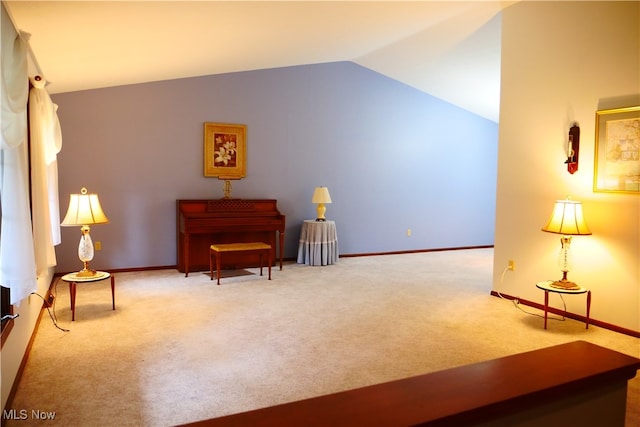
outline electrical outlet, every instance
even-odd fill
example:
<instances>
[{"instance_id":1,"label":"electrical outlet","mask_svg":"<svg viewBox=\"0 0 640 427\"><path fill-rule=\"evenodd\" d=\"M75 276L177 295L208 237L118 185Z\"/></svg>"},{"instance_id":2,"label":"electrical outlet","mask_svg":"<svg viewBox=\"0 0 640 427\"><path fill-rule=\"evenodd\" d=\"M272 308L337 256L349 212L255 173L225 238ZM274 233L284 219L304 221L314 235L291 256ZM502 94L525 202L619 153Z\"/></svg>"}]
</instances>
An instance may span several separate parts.
<instances>
[{"instance_id":1,"label":"electrical outlet","mask_svg":"<svg viewBox=\"0 0 640 427\"><path fill-rule=\"evenodd\" d=\"M94 247L96 251L100 251L102 248L102 246L101 241L97 241L94 243Z\"/></svg>"},{"instance_id":2,"label":"electrical outlet","mask_svg":"<svg viewBox=\"0 0 640 427\"><path fill-rule=\"evenodd\" d=\"M512 271L516 270L515 269L515 261L513 260L509 260L508 263L508 269Z\"/></svg>"}]
</instances>

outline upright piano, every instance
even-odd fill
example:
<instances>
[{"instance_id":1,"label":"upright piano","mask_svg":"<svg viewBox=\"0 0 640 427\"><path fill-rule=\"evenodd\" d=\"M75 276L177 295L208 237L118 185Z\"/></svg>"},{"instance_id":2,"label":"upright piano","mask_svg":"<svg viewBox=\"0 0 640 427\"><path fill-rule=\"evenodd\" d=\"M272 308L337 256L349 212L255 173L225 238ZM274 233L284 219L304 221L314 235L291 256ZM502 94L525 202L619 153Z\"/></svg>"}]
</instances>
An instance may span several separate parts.
<instances>
[{"instance_id":1,"label":"upright piano","mask_svg":"<svg viewBox=\"0 0 640 427\"><path fill-rule=\"evenodd\" d=\"M209 270L209 248L211 244L222 243L263 242L272 245L272 260L278 259L282 270L284 247L285 216L280 213L277 207L277 200L269 199L212 199L186 200L176 200L177 236L177 269L188 277L189 271L198 271ZM259 255L248 253L233 253L224 259L221 269L233 269L259 266ZM277 245L276 234L279 238Z\"/></svg>"}]
</instances>

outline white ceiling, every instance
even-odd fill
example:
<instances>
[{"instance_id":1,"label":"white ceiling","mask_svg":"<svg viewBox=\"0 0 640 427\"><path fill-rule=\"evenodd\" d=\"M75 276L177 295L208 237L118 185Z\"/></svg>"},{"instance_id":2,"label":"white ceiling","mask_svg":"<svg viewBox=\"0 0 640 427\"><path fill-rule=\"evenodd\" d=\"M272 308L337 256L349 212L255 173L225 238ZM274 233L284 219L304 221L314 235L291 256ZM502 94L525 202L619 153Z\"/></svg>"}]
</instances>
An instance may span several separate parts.
<instances>
[{"instance_id":1,"label":"white ceiling","mask_svg":"<svg viewBox=\"0 0 640 427\"><path fill-rule=\"evenodd\" d=\"M49 93L57 93L187 77L335 61L351 61L497 122L499 109L500 62L500 19L494 17L505 7L515 2L485 1L279 1L117 1L5 1L7 9L18 29L31 35L29 41L38 66L49 83Z\"/></svg>"}]
</instances>

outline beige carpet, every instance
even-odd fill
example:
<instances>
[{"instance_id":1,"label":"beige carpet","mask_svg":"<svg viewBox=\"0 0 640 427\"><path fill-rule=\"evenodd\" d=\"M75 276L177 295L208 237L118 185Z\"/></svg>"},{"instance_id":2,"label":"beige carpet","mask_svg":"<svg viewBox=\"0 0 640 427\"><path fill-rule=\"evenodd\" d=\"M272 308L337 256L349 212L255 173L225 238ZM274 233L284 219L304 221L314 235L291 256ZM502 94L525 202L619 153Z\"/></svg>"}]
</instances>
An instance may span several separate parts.
<instances>
[{"instance_id":1,"label":"beige carpet","mask_svg":"<svg viewBox=\"0 0 640 427\"><path fill-rule=\"evenodd\" d=\"M287 264L282 272L274 268L272 282L254 273L223 278L219 287L203 273L193 273L187 278L175 270L122 273L116 274L116 311L112 311L109 281L78 285L76 321L71 323L67 285L61 281L57 287L56 313L60 325L71 332L55 329L45 312L12 408L55 412L55 421L42 421L43 425L85 426L170 426L444 369L571 341L582 339L640 358L640 340L596 327L585 330L583 323L574 320L552 321L545 332L541 318L518 310L511 302L490 296L493 250L489 249L352 258L342 258L337 265L322 267ZM639 426L639 376L632 380L627 413L628 426ZM32 420L8 422L8 426L38 424Z\"/></svg>"}]
</instances>

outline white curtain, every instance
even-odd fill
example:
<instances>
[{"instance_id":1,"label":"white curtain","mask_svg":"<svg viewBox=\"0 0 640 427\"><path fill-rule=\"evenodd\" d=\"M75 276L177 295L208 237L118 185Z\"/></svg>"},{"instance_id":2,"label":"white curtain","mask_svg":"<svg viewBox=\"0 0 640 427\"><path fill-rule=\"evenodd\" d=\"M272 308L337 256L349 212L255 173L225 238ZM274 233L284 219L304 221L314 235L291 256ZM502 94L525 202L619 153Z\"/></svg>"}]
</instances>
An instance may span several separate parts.
<instances>
[{"instance_id":1,"label":"white curtain","mask_svg":"<svg viewBox=\"0 0 640 427\"><path fill-rule=\"evenodd\" d=\"M31 162L32 201L32 217L36 267L38 275L45 273L48 267L56 266L56 258L54 246L60 243L60 228L57 173L57 155L61 149L61 131L56 111L57 107L51 100L46 88L46 81L42 76L38 75L30 79L32 86L29 97L29 111Z\"/></svg>"},{"instance_id":2,"label":"white curtain","mask_svg":"<svg viewBox=\"0 0 640 427\"><path fill-rule=\"evenodd\" d=\"M27 47L15 30L6 12L2 7L1 62L1 102L2 124L0 160L0 204L2 215L0 234L0 284L10 288L10 304L17 304L37 288L35 260L29 201L27 135L26 111L28 94Z\"/></svg>"}]
</instances>

